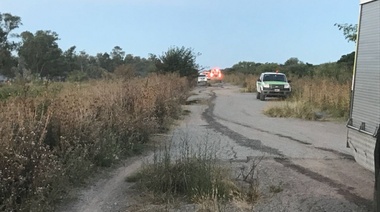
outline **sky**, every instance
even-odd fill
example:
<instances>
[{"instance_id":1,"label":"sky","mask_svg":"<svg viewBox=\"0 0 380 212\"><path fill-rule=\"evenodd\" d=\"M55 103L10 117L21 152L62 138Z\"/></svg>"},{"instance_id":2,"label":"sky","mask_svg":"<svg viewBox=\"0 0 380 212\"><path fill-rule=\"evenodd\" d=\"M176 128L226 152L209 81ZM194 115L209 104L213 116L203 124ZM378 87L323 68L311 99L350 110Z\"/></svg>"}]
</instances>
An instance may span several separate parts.
<instances>
[{"instance_id":1,"label":"sky","mask_svg":"<svg viewBox=\"0 0 380 212\"><path fill-rule=\"evenodd\" d=\"M338 23L357 24L359 12L359 0L205 0L0 0L0 13L9 13L21 17L22 24L16 32L30 31L34 33L38 30L50 30L56 32L59 36L58 46L64 51L72 46L76 46L76 52L83 51L94 56L98 53L111 52L115 46L119 46L128 54L147 58L150 54L161 55L171 47L180 47L191 48L194 53L200 53L196 61L201 67L209 68L213 67L228 68L241 61L247 61L259 63L273 62L282 64L290 58L295 57L304 63L318 64L337 61L342 55L347 54L355 50L355 43L346 41L342 32L333 24Z\"/></svg>"}]
</instances>

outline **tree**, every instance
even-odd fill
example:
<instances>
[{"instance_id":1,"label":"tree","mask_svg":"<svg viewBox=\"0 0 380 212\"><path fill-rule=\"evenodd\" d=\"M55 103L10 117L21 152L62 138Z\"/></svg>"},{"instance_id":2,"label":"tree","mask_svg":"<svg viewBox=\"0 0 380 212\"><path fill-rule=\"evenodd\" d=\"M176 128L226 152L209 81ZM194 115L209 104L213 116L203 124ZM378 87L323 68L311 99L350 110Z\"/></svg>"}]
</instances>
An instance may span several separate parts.
<instances>
[{"instance_id":1,"label":"tree","mask_svg":"<svg viewBox=\"0 0 380 212\"><path fill-rule=\"evenodd\" d=\"M357 29L358 25L356 24L346 24L348 23L343 24L339 24L335 23L334 26L337 26L339 30L343 30L343 35L344 33L345 38L348 42L353 41L351 42L356 42L357 36Z\"/></svg>"},{"instance_id":2,"label":"tree","mask_svg":"<svg viewBox=\"0 0 380 212\"><path fill-rule=\"evenodd\" d=\"M108 72L112 72L113 70L112 63L112 59L111 59L109 54L107 53L98 53L96 57L98 66L99 66L104 69L108 71Z\"/></svg>"},{"instance_id":3,"label":"tree","mask_svg":"<svg viewBox=\"0 0 380 212\"><path fill-rule=\"evenodd\" d=\"M30 32L26 31L21 34L22 40L22 44L19 50L19 56L24 58L27 64L29 69L31 69L33 73L41 77L52 76L59 76L63 74L58 71L62 61L61 60L62 50L58 46L57 42L55 42L59 39L57 33L49 31L45 31L39 30L34 35Z\"/></svg>"},{"instance_id":4,"label":"tree","mask_svg":"<svg viewBox=\"0 0 380 212\"><path fill-rule=\"evenodd\" d=\"M256 74L256 69L259 64L254 62L250 62L242 61L232 66L232 69L235 71L245 73Z\"/></svg>"},{"instance_id":5,"label":"tree","mask_svg":"<svg viewBox=\"0 0 380 212\"><path fill-rule=\"evenodd\" d=\"M12 68L13 67L17 65L17 59L13 57L12 56L12 51L13 51L17 48L18 44L18 43L9 40L10 37L16 37L19 35L10 33L15 29L22 25L21 20L21 18L17 16L12 16L11 14L7 13L0 13L0 74L2 74L9 77L13 77L14 75L11 70Z\"/></svg>"},{"instance_id":6,"label":"tree","mask_svg":"<svg viewBox=\"0 0 380 212\"><path fill-rule=\"evenodd\" d=\"M159 57L160 61L156 64L159 72L166 73L179 73L181 77L185 76L191 78L196 77L198 74L198 70L199 66L196 62L196 57L200 55L199 53L195 54L192 49L183 47L179 48L180 47L170 47L167 52L165 52Z\"/></svg>"},{"instance_id":7,"label":"tree","mask_svg":"<svg viewBox=\"0 0 380 212\"><path fill-rule=\"evenodd\" d=\"M124 60L125 53L120 46L115 46L112 50L110 54L112 61L112 67L110 71L113 72L116 68L117 67L123 64Z\"/></svg>"},{"instance_id":8,"label":"tree","mask_svg":"<svg viewBox=\"0 0 380 212\"><path fill-rule=\"evenodd\" d=\"M286 66L297 65L301 63L298 58L294 57L292 57L288 59L284 64Z\"/></svg>"},{"instance_id":9,"label":"tree","mask_svg":"<svg viewBox=\"0 0 380 212\"><path fill-rule=\"evenodd\" d=\"M291 75L294 75L300 77L312 74L313 66L312 64L306 63L306 64L295 57L291 57L285 62L283 67L284 71L285 72Z\"/></svg>"},{"instance_id":10,"label":"tree","mask_svg":"<svg viewBox=\"0 0 380 212\"><path fill-rule=\"evenodd\" d=\"M353 67L354 63L355 55L355 51L352 52L348 54L340 56L342 57L336 62L339 64L345 64L350 67Z\"/></svg>"}]
</instances>

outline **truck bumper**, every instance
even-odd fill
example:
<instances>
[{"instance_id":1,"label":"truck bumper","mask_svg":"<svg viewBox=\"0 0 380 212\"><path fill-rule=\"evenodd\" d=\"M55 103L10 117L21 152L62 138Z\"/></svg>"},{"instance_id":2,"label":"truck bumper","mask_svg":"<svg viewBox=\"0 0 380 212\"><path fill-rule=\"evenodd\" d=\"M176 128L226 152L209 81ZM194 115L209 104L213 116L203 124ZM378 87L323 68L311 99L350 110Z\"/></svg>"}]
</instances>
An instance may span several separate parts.
<instances>
[{"instance_id":1,"label":"truck bumper","mask_svg":"<svg viewBox=\"0 0 380 212\"><path fill-rule=\"evenodd\" d=\"M291 93L292 92L288 89L274 90L276 89L263 89L262 93L266 96L269 97L288 97Z\"/></svg>"}]
</instances>

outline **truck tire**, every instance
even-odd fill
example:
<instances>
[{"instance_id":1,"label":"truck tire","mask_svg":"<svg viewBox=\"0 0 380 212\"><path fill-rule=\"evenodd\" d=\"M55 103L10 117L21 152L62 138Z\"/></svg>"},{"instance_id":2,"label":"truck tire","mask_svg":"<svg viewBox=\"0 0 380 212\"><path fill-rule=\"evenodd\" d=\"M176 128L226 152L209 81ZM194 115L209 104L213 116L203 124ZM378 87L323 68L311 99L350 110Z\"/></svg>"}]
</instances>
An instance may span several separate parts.
<instances>
[{"instance_id":1,"label":"truck tire","mask_svg":"<svg viewBox=\"0 0 380 212\"><path fill-rule=\"evenodd\" d=\"M260 94L261 93L257 92L256 99L260 99Z\"/></svg>"},{"instance_id":2,"label":"truck tire","mask_svg":"<svg viewBox=\"0 0 380 212\"><path fill-rule=\"evenodd\" d=\"M264 93L260 93L260 99L261 101L265 101L265 94Z\"/></svg>"},{"instance_id":3,"label":"truck tire","mask_svg":"<svg viewBox=\"0 0 380 212\"><path fill-rule=\"evenodd\" d=\"M374 211L376 212L380 212L380 132L378 132L376 142L374 154L375 172L375 178L374 195Z\"/></svg>"}]
</instances>

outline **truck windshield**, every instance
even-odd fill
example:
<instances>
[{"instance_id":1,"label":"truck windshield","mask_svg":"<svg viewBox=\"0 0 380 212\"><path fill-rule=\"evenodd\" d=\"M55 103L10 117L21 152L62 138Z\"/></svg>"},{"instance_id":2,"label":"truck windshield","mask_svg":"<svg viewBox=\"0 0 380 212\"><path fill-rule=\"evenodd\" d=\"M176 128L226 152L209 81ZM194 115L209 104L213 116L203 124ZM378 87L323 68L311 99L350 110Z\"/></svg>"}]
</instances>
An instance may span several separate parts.
<instances>
[{"instance_id":1,"label":"truck windshield","mask_svg":"<svg viewBox=\"0 0 380 212\"><path fill-rule=\"evenodd\" d=\"M281 74L265 74L263 78L263 81L277 81L286 82L286 78L285 75Z\"/></svg>"}]
</instances>

